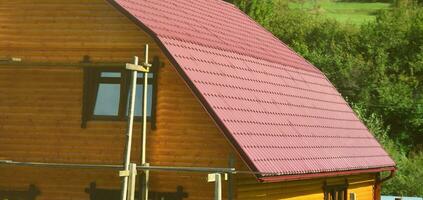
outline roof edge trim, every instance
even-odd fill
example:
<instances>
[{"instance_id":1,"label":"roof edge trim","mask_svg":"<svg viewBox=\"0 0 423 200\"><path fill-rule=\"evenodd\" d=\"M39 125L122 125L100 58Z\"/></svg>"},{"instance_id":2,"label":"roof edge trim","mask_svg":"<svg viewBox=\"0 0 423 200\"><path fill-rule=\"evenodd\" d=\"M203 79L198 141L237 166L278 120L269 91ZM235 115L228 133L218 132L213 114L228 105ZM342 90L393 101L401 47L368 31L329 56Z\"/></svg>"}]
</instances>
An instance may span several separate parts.
<instances>
[{"instance_id":1,"label":"roof edge trim","mask_svg":"<svg viewBox=\"0 0 423 200\"><path fill-rule=\"evenodd\" d=\"M277 182L293 181L298 180L304 180L317 178L328 177L343 176L360 174L367 173L374 173L388 171L396 171L396 167L383 167L379 168L361 169L344 171L324 172L308 174L285 175L281 176L263 177L259 178L260 181L268 183Z\"/></svg>"}]
</instances>

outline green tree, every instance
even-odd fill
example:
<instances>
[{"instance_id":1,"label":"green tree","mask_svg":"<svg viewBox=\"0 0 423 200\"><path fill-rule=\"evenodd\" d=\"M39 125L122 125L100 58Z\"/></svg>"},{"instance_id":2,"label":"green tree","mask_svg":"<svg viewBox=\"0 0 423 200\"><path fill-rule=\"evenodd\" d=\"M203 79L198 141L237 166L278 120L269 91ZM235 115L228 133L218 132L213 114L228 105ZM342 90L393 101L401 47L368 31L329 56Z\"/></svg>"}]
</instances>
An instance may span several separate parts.
<instances>
[{"instance_id":1,"label":"green tree","mask_svg":"<svg viewBox=\"0 0 423 200\"><path fill-rule=\"evenodd\" d=\"M269 22L272 18L274 14L274 1L272 0L233 0L229 2L231 2L256 21L265 26L267 26Z\"/></svg>"},{"instance_id":2,"label":"green tree","mask_svg":"<svg viewBox=\"0 0 423 200\"><path fill-rule=\"evenodd\" d=\"M277 14L270 22L269 30L275 35L287 44L297 52L322 70L331 81L344 96L355 102L360 99L361 93L365 93L366 83L365 79L366 75L366 71L368 63L364 60L357 50L356 47L359 42L357 35L360 34L358 30L339 23L333 20L325 19L319 16L309 15L297 10L296 11L282 12ZM362 77L359 79L356 77Z\"/></svg>"},{"instance_id":3,"label":"green tree","mask_svg":"<svg viewBox=\"0 0 423 200\"><path fill-rule=\"evenodd\" d=\"M382 193L385 194L401 196L423 196L423 157L423 153L407 156L404 149L397 143L388 136L389 127L385 127L381 116L375 113L371 113L362 106L353 103L353 108L359 117L378 140L395 161L398 169L394 177L390 180L384 183L382 189ZM387 174L383 174L385 177Z\"/></svg>"},{"instance_id":4,"label":"green tree","mask_svg":"<svg viewBox=\"0 0 423 200\"><path fill-rule=\"evenodd\" d=\"M371 63L370 70L368 74L368 86L369 95L367 99L360 99L375 112L379 113L383 117L385 124L391 126L390 136L411 147L423 144L423 111L422 106L423 100L422 91L423 63L422 59L423 45L423 9L398 9L381 13L378 17L375 23L368 24L361 27L360 41L358 50L364 58Z\"/></svg>"}]
</instances>

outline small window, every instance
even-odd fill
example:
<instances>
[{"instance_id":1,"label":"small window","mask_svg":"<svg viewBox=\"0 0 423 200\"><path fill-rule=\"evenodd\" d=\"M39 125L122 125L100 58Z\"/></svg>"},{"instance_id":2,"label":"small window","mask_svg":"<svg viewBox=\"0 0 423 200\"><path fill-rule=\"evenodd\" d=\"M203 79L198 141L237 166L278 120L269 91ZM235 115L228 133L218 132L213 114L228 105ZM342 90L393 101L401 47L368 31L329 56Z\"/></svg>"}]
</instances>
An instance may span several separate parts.
<instances>
[{"instance_id":1,"label":"small window","mask_svg":"<svg viewBox=\"0 0 423 200\"><path fill-rule=\"evenodd\" d=\"M347 190L348 186L347 181L345 184L339 185L327 185L326 181L325 184L323 188L324 190L324 200L347 200Z\"/></svg>"},{"instance_id":2,"label":"small window","mask_svg":"<svg viewBox=\"0 0 423 200\"><path fill-rule=\"evenodd\" d=\"M132 76L130 72L121 68L90 68L88 67L84 69L84 89L82 123L81 127L86 127L87 121L94 120L118 120L122 121L127 120L129 109L130 84ZM155 69L157 69L157 64L153 63L152 72L148 74L147 97L147 117L150 122L155 112L154 106L155 104L157 74ZM136 96L134 115L136 120L140 120L143 113L142 111L144 83L144 73L138 73L137 77Z\"/></svg>"}]
</instances>

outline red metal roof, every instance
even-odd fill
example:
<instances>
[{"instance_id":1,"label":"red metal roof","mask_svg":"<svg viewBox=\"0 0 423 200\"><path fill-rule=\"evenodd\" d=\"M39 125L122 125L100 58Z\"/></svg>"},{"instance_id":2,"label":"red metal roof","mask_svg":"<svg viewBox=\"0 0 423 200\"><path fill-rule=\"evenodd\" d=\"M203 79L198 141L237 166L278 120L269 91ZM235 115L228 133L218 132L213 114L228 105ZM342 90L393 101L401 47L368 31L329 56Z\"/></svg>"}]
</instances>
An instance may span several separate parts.
<instances>
[{"instance_id":1,"label":"red metal roof","mask_svg":"<svg viewBox=\"0 0 423 200\"><path fill-rule=\"evenodd\" d=\"M238 150L251 169L259 172L272 173L267 176L282 175L291 175L381 168L395 166L394 162L357 117L347 103L337 91L324 74L231 4L218 0L118 0L114 1L110 0L112 4L146 30L156 39L182 76L229 139Z\"/></svg>"}]
</instances>

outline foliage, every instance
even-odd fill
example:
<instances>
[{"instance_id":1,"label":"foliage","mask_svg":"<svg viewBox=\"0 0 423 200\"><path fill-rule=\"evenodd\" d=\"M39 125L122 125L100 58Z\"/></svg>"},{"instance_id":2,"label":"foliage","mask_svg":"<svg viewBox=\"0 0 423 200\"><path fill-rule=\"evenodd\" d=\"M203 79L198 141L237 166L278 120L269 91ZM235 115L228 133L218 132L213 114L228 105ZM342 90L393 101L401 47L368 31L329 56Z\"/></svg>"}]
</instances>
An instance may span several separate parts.
<instances>
[{"instance_id":1,"label":"foliage","mask_svg":"<svg viewBox=\"0 0 423 200\"><path fill-rule=\"evenodd\" d=\"M422 144L423 140L423 111L422 107L423 101L422 91L423 65L423 9L398 9L391 12L384 12L379 15L375 23L371 23L361 28L362 34L359 35L360 44L356 47L363 57L372 64L368 76L368 90L370 95L365 99L358 99L373 107L373 111L379 113L383 117L385 124L389 124L392 128L390 132L390 136L411 148L411 147Z\"/></svg>"},{"instance_id":2,"label":"foliage","mask_svg":"<svg viewBox=\"0 0 423 200\"><path fill-rule=\"evenodd\" d=\"M397 161L398 170L396 174L393 179L385 183L383 186L382 192L385 194L392 194L400 196L416 196L423 197L423 167L422 169L423 163L423 154L422 153L408 157L402 154L400 156L402 157L394 157Z\"/></svg>"},{"instance_id":3,"label":"foliage","mask_svg":"<svg viewBox=\"0 0 423 200\"><path fill-rule=\"evenodd\" d=\"M391 4L387 3L354 2L344 1L321 0L318 2L319 10L314 9L316 8L315 1L308 1L300 2L300 0L289 1L289 8L294 9L305 11L309 13L322 15L329 18L334 19L342 23L350 23L359 25L368 22L376 20L376 14L381 10L385 10L390 9Z\"/></svg>"},{"instance_id":4,"label":"foliage","mask_svg":"<svg viewBox=\"0 0 423 200\"><path fill-rule=\"evenodd\" d=\"M363 77L364 75L361 69L366 63L354 48L358 42L356 35L359 33L356 30L345 27L335 21L325 19L318 16L310 15L304 15L299 11L288 12L280 13L276 19L270 23L268 29L307 59L322 70L328 77L346 97L354 97L357 92L363 87L362 82L354 77Z\"/></svg>"},{"instance_id":5,"label":"foliage","mask_svg":"<svg viewBox=\"0 0 423 200\"><path fill-rule=\"evenodd\" d=\"M374 113L370 113L362 106L353 103L353 108L359 117L367 126L395 161L398 169L394 177L390 180L384 183L382 190L382 194L387 194L401 196L423 196L423 157L423 153L421 153L407 157L405 151L388 136L389 127L384 127L383 122L381 117ZM387 174L384 174L385 177Z\"/></svg>"},{"instance_id":6,"label":"foliage","mask_svg":"<svg viewBox=\"0 0 423 200\"><path fill-rule=\"evenodd\" d=\"M263 25L268 25L269 20L272 19L273 13L274 1L272 0L232 0L231 2L238 6L239 8L251 17L256 21Z\"/></svg>"}]
</instances>

